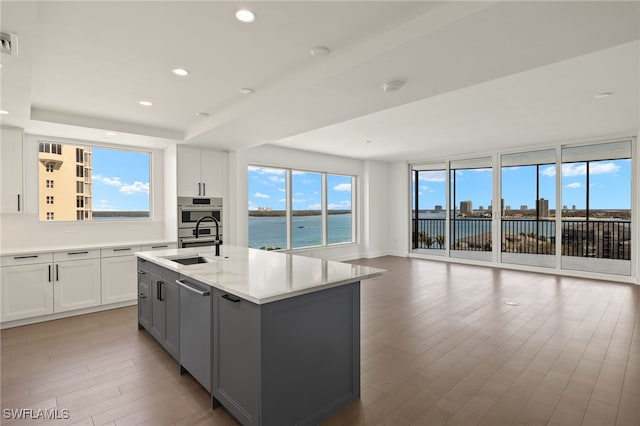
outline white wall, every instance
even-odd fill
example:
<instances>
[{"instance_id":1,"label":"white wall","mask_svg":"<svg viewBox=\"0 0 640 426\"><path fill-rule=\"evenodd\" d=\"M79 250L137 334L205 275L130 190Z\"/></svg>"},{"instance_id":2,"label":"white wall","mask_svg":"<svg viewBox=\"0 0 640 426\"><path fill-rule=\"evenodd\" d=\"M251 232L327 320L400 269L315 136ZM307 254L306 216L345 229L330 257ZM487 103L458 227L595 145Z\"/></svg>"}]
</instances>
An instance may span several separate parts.
<instances>
[{"instance_id":1,"label":"white wall","mask_svg":"<svg viewBox=\"0 0 640 426\"><path fill-rule=\"evenodd\" d=\"M410 187L408 167L408 162L395 162L389 165L389 189L388 193L389 225L389 242L387 248L390 254L398 256L407 256L409 249L409 229L410 207L409 201Z\"/></svg>"},{"instance_id":2,"label":"white wall","mask_svg":"<svg viewBox=\"0 0 640 426\"><path fill-rule=\"evenodd\" d=\"M25 212L21 214L4 214L0 216L0 246L3 252L40 249L53 249L66 247L97 246L104 244L114 244L159 241L167 240L165 225L165 173L164 154L162 150L152 150L152 202L153 220L86 222L41 222L38 218L38 168L38 139L43 136L25 135L25 195ZM96 144L83 141L47 137L45 139L59 141L63 143ZM175 233L167 239L175 240Z\"/></svg>"},{"instance_id":3,"label":"white wall","mask_svg":"<svg viewBox=\"0 0 640 426\"><path fill-rule=\"evenodd\" d=\"M248 194L247 169L249 165L255 165L298 169L303 170L353 175L357 176L357 213L355 217L358 234L358 244L341 245L328 247L293 250L295 253L327 259L341 260L386 254L386 208L388 172L387 163L374 161L365 161L270 146L258 147L231 153L229 157L229 195L225 203L230 206L231 214L227 214L224 220L225 229L230 229L230 234L226 240L235 245L246 246L248 242L248 223L247 206Z\"/></svg>"}]
</instances>

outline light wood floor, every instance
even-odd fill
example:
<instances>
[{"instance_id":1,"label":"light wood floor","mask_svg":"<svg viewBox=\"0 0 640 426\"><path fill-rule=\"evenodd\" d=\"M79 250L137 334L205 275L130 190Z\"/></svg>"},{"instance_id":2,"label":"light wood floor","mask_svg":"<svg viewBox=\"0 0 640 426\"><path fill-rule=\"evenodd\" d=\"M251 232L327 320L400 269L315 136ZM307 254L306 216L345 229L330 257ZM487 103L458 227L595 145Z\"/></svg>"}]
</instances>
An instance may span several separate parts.
<instances>
[{"instance_id":1,"label":"light wood floor","mask_svg":"<svg viewBox=\"0 0 640 426\"><path fill-rule=\"evenodd\" d=\"M362 283L362 398L325 423L329 425L545 425L640 425L640 287L636 286L393 257L355 261L389 270L384 276ZM135 306L1 331L1 408L68 408L71 419L53 421L49 424L123 425L138 424L161 425L236 424L223 409L209 409L209 396L190 376L178 376L177 365L144 331L138 332ZM32 421L11 421L2 419L2 424L40 424Z\"/></svg>"}]
</instances>

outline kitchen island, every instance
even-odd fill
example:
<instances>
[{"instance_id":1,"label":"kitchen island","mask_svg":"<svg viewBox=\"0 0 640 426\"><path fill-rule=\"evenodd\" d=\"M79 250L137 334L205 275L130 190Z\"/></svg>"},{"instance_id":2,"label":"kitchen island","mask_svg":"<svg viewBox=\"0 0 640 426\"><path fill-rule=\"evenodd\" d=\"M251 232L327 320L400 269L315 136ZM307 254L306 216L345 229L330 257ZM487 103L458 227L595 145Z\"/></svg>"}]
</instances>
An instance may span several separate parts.
<instances>
[{"instance_id":1,"label":"kitchen island","mask_svg":"<svg viewBox=\"0 0 640 426\"><path fill-rule=\"evenodd\" d=\"M212 407L223 405L241 424L272 425L316 424L360 397L360 280L382 275L381 269L281 253L231 246L221 246L221 257L215 257L213 248L190 248L137 253L139 265L139 328L147 330L179 364L181 373L189 372L212 394Z\"/></svg>"}]
</instances>

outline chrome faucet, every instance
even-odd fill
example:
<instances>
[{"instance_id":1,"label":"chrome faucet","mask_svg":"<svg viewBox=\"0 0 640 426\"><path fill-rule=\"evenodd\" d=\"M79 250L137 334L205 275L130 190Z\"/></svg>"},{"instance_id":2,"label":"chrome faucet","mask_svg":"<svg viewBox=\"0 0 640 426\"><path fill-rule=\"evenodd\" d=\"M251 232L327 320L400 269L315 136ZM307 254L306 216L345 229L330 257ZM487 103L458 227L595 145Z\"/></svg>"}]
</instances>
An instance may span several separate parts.
<instances>
[{"instance_id":1,"label":"chrome faucet","mask_svg":"<svg viewBox=\"0 0 640 426\"><path fill-rule=\"evenodd\" d=\"M216 238L213 243L215 246L215 256L220 256L220 246L222 242L219 235L219 221L213 216L208 215L202 217L197 221L195 229L195 238L199 238L199 231L200 223L206 219L210 219L215 222L216 232Z\"/></svg>"}]
</instances>

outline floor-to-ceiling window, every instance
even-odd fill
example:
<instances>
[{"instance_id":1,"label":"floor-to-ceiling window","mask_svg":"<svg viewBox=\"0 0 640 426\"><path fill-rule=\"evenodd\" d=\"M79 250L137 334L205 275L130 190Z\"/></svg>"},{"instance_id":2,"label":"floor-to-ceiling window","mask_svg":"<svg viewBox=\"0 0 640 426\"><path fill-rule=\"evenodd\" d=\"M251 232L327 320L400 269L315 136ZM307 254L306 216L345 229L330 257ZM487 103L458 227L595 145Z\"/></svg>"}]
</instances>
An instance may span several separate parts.
<instances>
[{"instance_id":1,"label":"floor-to-ceiling window","mask_svg":"<svg viewBox=\"0 0 640 426\"><path fill-rule=\"evenodd\" d=\"M483 260L491 260L491 253L493 249L492 232L492 209L496 209L492 205L493 182L492 163L491 157L466 160L458 160L450 162L450 195L449 199L450 219L450 256L455 257L469 258Z\"/></svg>"},{"instance_id":2,"label":"floor-to-ceiling window","mask_svg":"<svg viewBox=\"0 0 640 426\"><path fill-rule=\"evenodd\" d=\"M504 203L501 218L501 262L514 263L551 267L555 266L556 229L555 216L556 208L555 149L529 152L506 154L501 156L501 199Z\"/></svg>"},{"instance_id":3,"label":"floor-to-ceiling window","mask_svg":"<svg viewBox=\"0 0 640 426\"><path fill-rule=\"evenodd\" d=\"M562 148L562 267L566 269L574 269L625 275L631 274L631 141Z\"/></svg>"},{"instance_id":4,"label":"floor-to-ceiling window","mask_svg":"<svg viewBox=\"0 0 640 426\"><path fill-rule=\"evenodd\" d=\"M447 184L446 163L417 166L413 168L412 213L412 247L414 251L440 255L446 253L446 196Z\"/></svg>"}]
</instances>

